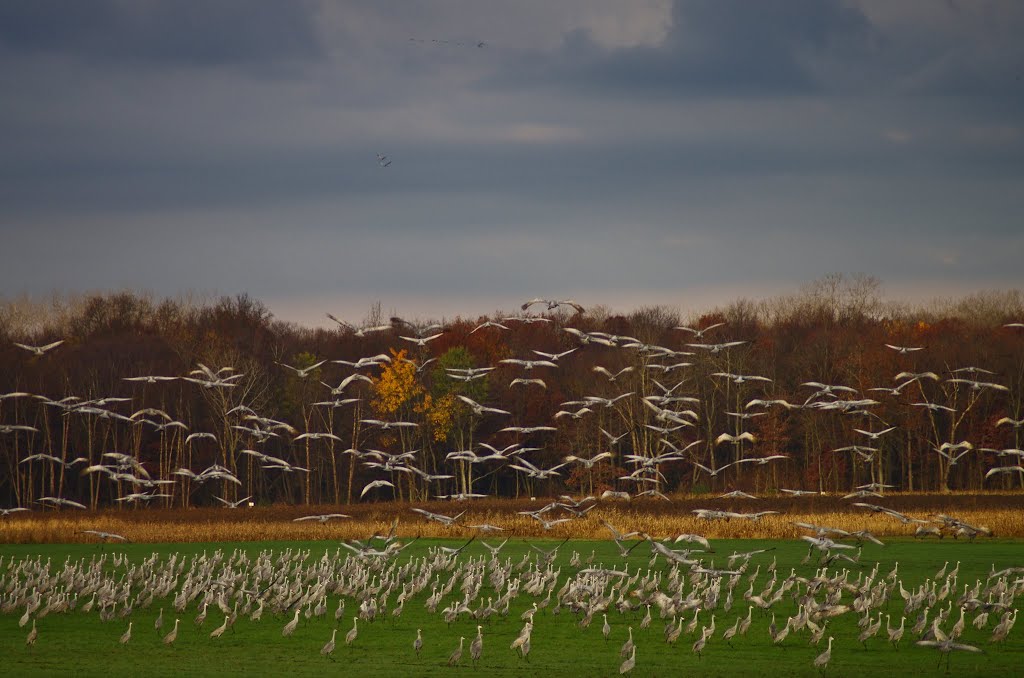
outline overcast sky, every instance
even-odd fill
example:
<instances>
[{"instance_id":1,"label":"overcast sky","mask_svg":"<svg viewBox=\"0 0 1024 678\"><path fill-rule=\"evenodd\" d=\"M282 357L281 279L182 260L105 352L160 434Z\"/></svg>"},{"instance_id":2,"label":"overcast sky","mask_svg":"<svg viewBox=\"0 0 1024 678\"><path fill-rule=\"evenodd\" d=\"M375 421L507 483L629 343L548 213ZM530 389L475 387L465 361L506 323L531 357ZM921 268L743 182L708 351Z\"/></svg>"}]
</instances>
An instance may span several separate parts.
<instances>
[{"instance_id":1,"label":"overcast sky","mask_svg":"<svg viewBox=\"0 0 1024 678\"><path fill-rule=\"evenodd\" d=\"M544 0L302 1L290 0L4 0L0 16L0 296L132 288L169 296L185 292L249 294L266 302L278 318L318 325L327 311L359 321L374 302L409 317L473 316L513 307L533 296L567 297L624 311L652 303L693 310L734 299L787 293L830 272L866 273L882 279L887 297L915 298L1022 287L1024 250L1024 4L1016 0L769 0Z\"/></svg>"}]
</instances>

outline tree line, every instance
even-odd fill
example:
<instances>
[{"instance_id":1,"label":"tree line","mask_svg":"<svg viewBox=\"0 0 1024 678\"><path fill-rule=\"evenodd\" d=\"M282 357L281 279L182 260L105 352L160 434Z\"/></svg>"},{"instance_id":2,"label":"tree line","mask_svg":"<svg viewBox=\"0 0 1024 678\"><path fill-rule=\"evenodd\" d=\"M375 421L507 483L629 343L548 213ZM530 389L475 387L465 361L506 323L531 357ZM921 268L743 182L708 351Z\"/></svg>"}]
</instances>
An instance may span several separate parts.
<instances>
[{"instance_id":1,"label":"tree line","mask_svg":"<svg viewBox=\"0 0 1024 678\"><path fill-rule=\"evenodd\" d=\"M737 302L686 318L666 307L645 307L627 314L560 306L548 311L417 322L384 317L378 304L361 321L315 329L278 321L261 302L244 295L205 301L158 299L130 292L96 294L42 308L21 299L0 304L0 496L5 506L27 506L46 496L66 498L90 507L143 505L186 506L238 501L342 504L355 501L482 495L515 496L613 490L641 493L807 490L846 493L860 488L920 491L1020 488L1022 473L985 478L989 468L1019 465L1024 402L1024 301L1018 291L992 292L918 308L886 302L873 278L832 275L811 284L792 297ZM64 342L39 356L18 345L43 346Z\"/></svg>"}]
</instances>

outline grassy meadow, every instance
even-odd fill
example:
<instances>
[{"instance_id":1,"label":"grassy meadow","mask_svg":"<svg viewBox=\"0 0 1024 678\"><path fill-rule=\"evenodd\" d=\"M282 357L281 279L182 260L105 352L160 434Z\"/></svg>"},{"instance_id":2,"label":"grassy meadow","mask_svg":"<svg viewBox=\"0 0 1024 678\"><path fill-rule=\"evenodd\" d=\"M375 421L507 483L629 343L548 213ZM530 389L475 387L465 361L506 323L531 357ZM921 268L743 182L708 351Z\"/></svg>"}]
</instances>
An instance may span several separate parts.
<instances>
[{"instance_id":1,"label":"grassy meadow","mask_svg":"<svg viewBox=\"0 0 1024 678\"><path fill-rule=\"evenodd\" d=\"M737 585L731 611L724 611L725 590L714 613L716 629L699 658L691 649L701 627L711 623L711 611L701 611L696 634L683 634L672 647L664 641L665 620L658 618L656 607L650 628L640 630L643 608L622 614L613 607L606 613L612 634L604 639L600 613L586 629L567 607L554 615L555 602L536 614L529 659L522 659L508 647L524 625L519 616L539 600L524 592L513 600L509 614L480 621L465 615L446 625L439 609L463 597L458 584L432 615L423 606L431 587L407 601L400 617L393 617L394 596L384 614L371 624L360 620L358 638L348 647L342 638L352 626L358 602L348 597L340 623L333 618L340 597L330 594L325 616L301 619L292 637L282 637L282 628L293 616L266 614L257 623L242 614L233 629L214 640L208 635L225 617L212 604L201 628L194 623L198 610L193 602L179 615L172 607L173 593L144 609L136 607L128 618L102 622L94 610L87 614L78 609L37 619L38 639L32 648L25 644L30 625L18 627L22 609L0 615L0 656L4 656L2 673L13 676L80 675L362 675L366 676L437 675L474 671L486 675L610 676L619 674L619 651L631 626L637 649L634 676L733 676L756 670L766 675L819 676L811 661L826 647L828 634L835 638L827 676L893 675L910 672L942 676L938 651L914 646L910 628L918 613L907 616L907 635L897 650L886 642L885 615L897 626L905 608L898 592L872 616L883 613L882 631L863 646L858 642L857 613L846 614L829 621L827 636L819 647L808 646L808 631L794 632L779 646L774 646L767 635L773 612L780 627L797 606L788 594L766 614L755 608L749 633L726 644L721 633L749 610L742 595L756 571L754 590L758 594L769 579L768 567L774 560L780 581L791 574L813 577L817 565L800 563L808 549L802 540L712 540L715 552L703 555L704 564L725 567L732 552L771 549L754 557ZM961 563L954 592L932 609L953 608L943 627L947 629L960 617L954 598L996 568L1024 565L1024 543L996 538L977 542L889 540L884 547L865 543L860 564L837 562L828 567L831 575L850 569L849 581L868 575L877 562L879 580L898 565L897 580L911 591L943 567ZM125 554L134 566L156 553L160 563L177 552L179 561L204 553L244 551L254 557L262 551L309 552L305 562L346 557L347 552L332 539L324 541L227 541L215 543L133 544L7 544L0 546L0 574L4 592L12 587L12 563L29 557L49 561L51 574L60 570L65 562L107 557L106 566L117 581L126 569L112 566L113 554ZM1004 644L987 643L997 616L981 631L970 624L976 613L968 613L963 642L979 645L983 654L955 653L950 662L956 675L1014 676L1024 664L1024 631L1016 627ZM591 558L593 565L647 573L652 551L643 543L623 559L611 541L574 539L561 546L553 567L559 569L558 588ZM500 554L514 565L536 554L530 543L551 549L561 541L514 537ZM433 547L461 545L465 540L417 539L397 557L398 564L424 558ZM472 670L468 647L481 624L485 646L480 664ZM459 564L488 556L481 543L471 543L458 557ZM466 652L459 668L448 667L447 658L464 636ZM485 579L479 598L469 605L473 610L497 594ZM334 659L322 657L319 650L339 628ZM172 647L160 640L178 617L180 635ZM417 658L412 645L418 629L422 629L424 646ZM134 634L126 646L117 642L131 620ZM667 577L669 567L660 557L651 570ZM153 622L163 609L164 628L157 633ZM437 582L458 574L439 573ZM582 562L570 565L574 552Z\"/></svg>"}]
</instances>

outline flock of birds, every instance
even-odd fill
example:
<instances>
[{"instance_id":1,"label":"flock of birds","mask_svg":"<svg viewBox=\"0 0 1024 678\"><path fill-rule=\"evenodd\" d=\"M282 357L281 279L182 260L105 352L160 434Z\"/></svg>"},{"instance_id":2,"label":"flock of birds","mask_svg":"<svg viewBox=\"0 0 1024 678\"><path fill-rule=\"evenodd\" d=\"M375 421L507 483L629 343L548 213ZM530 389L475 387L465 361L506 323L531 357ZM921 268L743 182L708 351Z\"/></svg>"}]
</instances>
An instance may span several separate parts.
<instances>
[{"instance_id":1,"label":"flock of birds","mask_svg":"<svg viewBox=\"0 0 1024 678\"><path fill-rule=\"evenodd\" d=\"M828 668L837 634L856 633L856 641L840 637L841 644L879 649L889 643L896 651L904 641L936 650L949 667L951 653L981 653L984 649L963 639L969 624L993 646L1007 640L1016 622L1018 600L1024 592L1024 567L1008 567L971 580L947 562L935 575L913 586L901 577L899 561L887 572L843 553L854 546L831 541L838 531L807 524L809 552L799 567L783 573L773 547L723 555L724 566L715 566L713 544L694 533L661 540L639 532L623 532L604 521L620 552L607 563L574 550L568 558L558 556L564 544L530 544L521 558L502 554L510 539L495 544L473 538L458 546L434 546L406 551L416 540L404 543L396 539L397 518L389 534L349 541L316 557L310 550L207 552L190 556L156 553L135 562L122 553L105 551L57 565L46 557L0 558L0 615L18 615L21 628L31 625L25 645L36 645L47 615L85 614L103 623L128 622L118 641L123 645L135 643L133 614L157 606L153 627L164 645L173 645L182 633L207 636L213 644L246 618L248 624L281 624L281 636L323 633L322 655L332 660L338 648L338 633L350 618L343 645L360 644L360 624L400 624L407 607L420 606L435 623L427 630L409 627L408 654L419 659L423 649L457 641L446 661L450 667L464 663L467 637L450 634L474 625L477 633L468 646L468 662L478 666L495 639L526 662L534 644L550 643L558 619L570 620L584 633L600 633L606 641L621 639L619 673L629 673L643 660L638 648L654 656L660 643L675 645L684 637L698 659L710 647L725 654L747 635L762 636L766 646L786 647L786 640L825 646L811 663L823 672ZM426 518L459 528L459 518L420 511ZM640 545L649 547L649 561L637 561ZM317 621L329 622L329 640ZM654 619L664 626L663 634L655 630Z\"/></svg>"},{"instance_id":2,"label":"flock of birds","mask_svg":"<svg viewBox=\"0 0 1024 678\"><path fill-rule=\"evenodd\" d=\"M533 356L501 359L496 365L445 370L450 381L467 383L488 377L498 366L520 373L507 384L508 389L546 389L541 372L558 369L564 359L592 344L632 352L640 359L615 370L596 364L591 370L607 380L609 391L635 373L634 389L609 395L595 394L564 402L549 422L512 423L497 430L497 435L508 434L502 446L480 441L474 449L448 451L441 468L429 468L416 450L362 448L375 431L390 432L418 428L420 423L362 416L346 454L353 455L368 472L381 474L359 487L358 496L385 499L401 476L419 484L419 496L460 500L481 497L474 475L494 477L497 464L517 473L527 488L557 478L575 464L590 472L600 463L631 465L633 471L615 480L618 489L606 491L601 498L656 497L667 501L665 465L683 463L711 479L746 468L758 469L788 460L786 454L749 455L757 436L741 427L772 408L832 411L868 421L852 430L863 439L834 451L847 452L873 469L883 437L900 434L896 425L871 426L878 417L870 410L881 401L863 396L850 386L811 381L800 384L809 393L802 403L764 397L751 397L740 411L728 412L736 430L716 435L712 444L686 438L700 420L700 401L682 391L694 352L724 355L747 341L709 341L725 322L700 328L676 327L691 337L682 350L646 343L635 338L563 326L563 331L579 345L557 352L533 350ZM64 487L65 474L77 468L80 476L97 474L109 480L117 503L146 505L157 499L171 499L178 488L185 497L197 488L217 483L230 496L214 498L232 509L253 498L235 499L230 486L242 487L237 471L216 463L199 470L181 466L164 478L154 477L144 460L113 450L95 458L91 449L88 457L38 451L20 458L19 465L46 464ZM293 443L316 441L346 444L332 431L299 431L290 423L267 416L241 402L229 410L232 431L243 437L242 449L228 451L236 461L249 457L262 469L293 477L311 472L286 454L261 451L261 446L272 440ZM21 391L0 394L0 407L15 399L35 400L71 416L83 416L183 437L186 448L207 440L220 445L217 434L193 430L164 410L146 406L128 415L117 410L134 399L125 395L85 399L71 395L56 399ZM635 425L650 444L637 450L635 428L613 433L598 425L605 449L566 455L559 464L544 465L531 454L544 450L543 439L565 422L614 421L621 405L640 403ZM297 379L312 381L328 363L350 371L335 385L320 381L327 397L314 406L339 409L362 401L356 387L374 387L374 379L365 372L390 364L392 356L382 353L354 358L317 360L306 366L277 363ZM440 325L417 326L395 317L387 324L358 328L328 314L342 329L360 338L391 331L398 341L419 349L420 359L413 363L420 372L437 358L428 358L429 345L447 331ZM148 375L123 377L125 382L152 386L182 379L202 389L229 392L246 376L229 365L215 368L201 364L183 376ZM986 451L1014 461L987 469L985 479L1008 473L1024 480L1023 452L1020 448L988 449L965 440L936 443L934 452L951 468L972 452ZM523 315L482 323L471 332L505 332L512 323L550 323L552 318L526 313L536 305L549 312L565 308L582 315L586 309L576 301L535 298L522 304ZM1008 387L985 379L991 374L979 366L953 369L944 381L977 397L983 392L1008 392ZM943 380L936 372L902 372L895 376L896 386L868 389L894 395L922 382ZM458 394L458 399L472 415L474 426L485 418L506 419L512 412ZM722 370L711 373L711 378L740 387L751 384L770 385L771 378ZM87 506L76 498L51 494L34 500L40 505L83 509ZM15 344L39 361L65 343L59 340L45 345ZM0 423L0 436L36 434L40 430L27 423ZM848 498L879 497L889 486L877 481L859 487ZM923 401L909 404L927 410L931 416L956 411L952 405ZM1024 419L1001 418L996 425L1024 429ZM885 345L903 355L922 351L922 347ZM722 463L713 449L731 448L729 463ZM738 490L721 495L731 499L748 499L754 496ZM781 493L800 496L814 491L779 487ZM25 507L3 509L6 516Z\"/></svg>"},{"instance_id":3,"label":"flock of birds","mask_svg":"<svg viewBox=\"0 0 1024 678\"><path fill-rule=\"evenodd\" d=\"M637 667L639 646L657 642L651 629L655 616L664 622L664 642L675 645L685 633L698 657L712 644L729 645L767 617L766 641L777 646L799 635L825 647L812 664L826 671L842 619L856 618L860 645L882 637L896 649L907 634L918 646L934 648L948 664L952 653L983 651L962 639L967 624L988 630L990 643L1004 642L1015 624L1017 600L1024 591L1024 568L1001 569L971 583L959 581L959 565L907 589L897 565L885 575L861 559L861 546L882 543L871 533L800 522L809 572L782 574L768 549L728 555L725 568L714 565L711 542L697 533L659 540L640 532L624 532L603 520L621 560L607 565L574 551L566 562L557 561L559 549L534 544L518 563L501 553L510 540L491 545L482 537L505 532L499 525L465 523L466 510L453 515L410 507L422 519L474 533L461 547L434 546L406 558L408 545L391 533L345 543L318 558L308 551L260 552L255 558L242 551L162 558L156 554L135 564L122 554L105 552L58 567L41 558L0 558L0 615L18 613L30 647L40 639L37 622L50 614L93 613L102 621L128 620L121 644L133 643L132 611L161 606L154 625L167 646L176 643L186 609L195 609L194 626L202 628L211 609L219 610L224 621L208 633L211 642L231 631L242 616L257 624L266 612L284 622L281 636L295 635L303 621L333 616L337 624L352 616L343 644L359 643L359 625L400 619L407 604L418 603L448 626L462 619L477 623L468 647L469 661L477 665L485 655L484 629L496 621L518 616L523 625L509 645L524 661L556 615L570 616L582 630L600 619L603 638L629 633L620 650L621 674ZM572 454L554 466L542 466L527 455L543 448L522 444L558 429L546 423L502 428L521 439L502 448L487 443L447 454L446 462L469 465L501 463L531 481L548 481L573 464L589 469L618 457L635 470L619 480L643 488L632 494L613 490L579 499L564 495L538 509L520 511L547 529L590 515L601 502L641 495L661 497L664 464L686 462L711 477L746 466L757 468L786 460L786 455L747 456L741 452L757 439L749 432L722 433L714 443L733 447L736 459L724 465L695 457L701 441L684 441L673 435L695 425L694 399L676 392L685 379L667 387L652 377L655 393L587 396L564 404L550 422L576 421L636 396L651 419L643 426L658 435L654 452L615 452L630 431L600 431L609 449L588 455ZM180 481L152 477L143 462L125 453L105 452L100 464L38 452L20 460L106 476L118 487L131 487L115 501L144 504L170 494L162 490ZM684 369L687 352L646 344L635 339L564 327L580 346L501 361L525 373L558 368L561 360L590 344L633 350L644 356L643 369L662 378ZM0 394L0 406L9 399L32 398L64 411L186 436L186 445L217 437L214 433L194 432L162 410L146 407L128 415L115 409L131 398L55 399L20 392ZM270 439L342 441L333 432L303 432L239 404L231 413L252 446L240 451L266 470L303 474L310 470L256 448ZM734 418L739 424L771 407L822 409L864 415L874 403L845 385L807 382L810 396L800 404L754 397ZM969 539L992 532L948 514L919 519L863 499L882 496L887 486L874 481L848 494L854 506L916 527L917 536L948 534ZM360 450L348 449L369 470L420 478L424 485L453 480L454 474L419 467L415 451ZM155 384L181 379L203 388L231 392L244 376L233 368L200 366L185 376L125 376L125 381ZM341 407L357 401L349 389L373 380L363 372L392 361L389 355L332 361L352 370L319 406ZM403 328L402 321L358 329L330 316L359 336L396 329L399 339L424 350L445 331L442 327ZM198 471L180 467L171 474L193 484L243 485L231 470L216 464ZM693 335L687 349L723 355L744 341L708 342L715 326L679 329ZM975 393L1007 389L985 379L982 368L963 368L946 379ZM896 427L853 429L865 438L849 450L866 459L878 451L873 446ZM693 509L704 520L757 520L774 512ZM459 396L475 418L509 416L509 411ZM362 418L359 423L371 430L416 429L416 422ZM551 322L543 317L527 315L483 323L472 331L502 331L510 322ZM497 366L447 370L451 380L471 382L489 375ZM966 441L938 446L936 452L953 464L975 447ZM408 649L417 656L440 635L417 628ZM711 377L737 384L771 382L766 377L722 371ZM532 307L585 309L572 300L533 299L522 306ZM305 366L280 365L299 379L311 379L328 360ZM904 372L897 376L896 392L938 374ZM612 385L638 368L592 368ZM24 423L0 425L0 435L31 435L39 431ZM63 496L45 496L38 504L85 509L85 505ZM18 345L39 360L64 343L59 340L43 346ZM452 666L465 662L466 636L460 636L447 661ZM513 379L508 388L545 388L541 377ZM715 619L730 614L735 603L748 609L720 631ZM628 561L640 545L651 550L647 569ZM334 626L320 653L332 659L340 627ZM102 542L128 541L125 536L100 530L85 531ZM295 519L321 522L349 518L345 513L323 513ZM360 497L394 484L380 477L362 487ZM480 496L471 485L444 497L460 500ZM1024 471L1016 465L989 469L987 476ZM216 498L230 509L253 500ZM921 348L891 345L890 349L906 355ZM736 490L722 496L743 500L753 496ZM998 450L1000 456L1023 457L1022 450ZM2 508L2 516L27 511L27 507ZM898 624L890 608L903 601ZM1020 429L1024 422L1008 419L999 423ZM783 493L799 495L814 491L780 488ZM947 406L922 402L931 412ZM173 608L174 625L163 614Z\"/></svg>"}]
</instances>

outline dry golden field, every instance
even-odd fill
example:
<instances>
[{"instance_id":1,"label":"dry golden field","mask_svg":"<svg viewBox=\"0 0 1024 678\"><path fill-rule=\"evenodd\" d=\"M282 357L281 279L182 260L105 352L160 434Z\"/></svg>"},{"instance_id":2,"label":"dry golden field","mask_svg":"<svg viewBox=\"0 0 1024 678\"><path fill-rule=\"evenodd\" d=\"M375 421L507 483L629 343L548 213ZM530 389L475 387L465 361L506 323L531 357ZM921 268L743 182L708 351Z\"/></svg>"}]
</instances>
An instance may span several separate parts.
<instances>
[{"instance_id":1,"label":"dry golden field","mask_svg":"<svg viewBox=\"0 0 1024 678\"><path fill-rule=\"evenodd\" d=\"M639 530L658 538L693 532L711 538L795 538L807 533L792 524L806 522L854 531L867 529L878 537L911 536L915 528L892 517L852 506L853 500L844 500L837 496L785 497L750 500L679 496L670 503L661 500L603 501L583 517L545 531L536 520L516 512L539 509L550 500L482 500L461 503L435 502L421 504L387 503L312 507L280 505L233 509L217 508L34 512L19 513L0 519L0 543L59 543L96 541L96 536L84 533L85 529L121 534L131 541L149 543L288 540L334 540L364 538L376 532L387 532L398 517L398 534L403 537L460 537L475 534L496 539L507 536L588 539L610 539L602 519L623 530ZM1024 493L988 493L984 494L894 494L862 501L894 509L915 518L930 519L936 514L951 515L972 525L988 527L999 538L1024 538ZM779 511L755 520L708 521L692 514L697 507L745 513ZM409 510L414 506L449 515L465 511L458 526L444 526ZM317 521L294 522L294 518L319 513L345 513L352 517L321 523ZM503 529L489 535L469 526L489 524ZM570 515L557 509L544 515L548 519Z\"/></svg>"}]
</instances>

